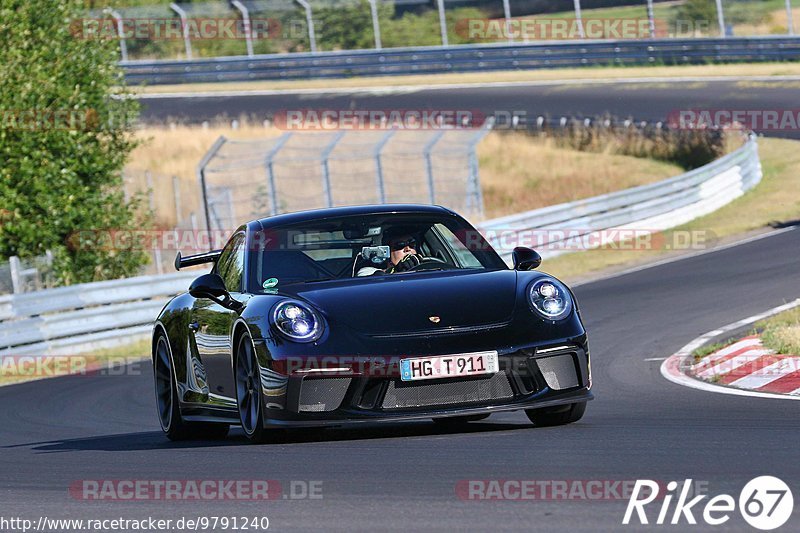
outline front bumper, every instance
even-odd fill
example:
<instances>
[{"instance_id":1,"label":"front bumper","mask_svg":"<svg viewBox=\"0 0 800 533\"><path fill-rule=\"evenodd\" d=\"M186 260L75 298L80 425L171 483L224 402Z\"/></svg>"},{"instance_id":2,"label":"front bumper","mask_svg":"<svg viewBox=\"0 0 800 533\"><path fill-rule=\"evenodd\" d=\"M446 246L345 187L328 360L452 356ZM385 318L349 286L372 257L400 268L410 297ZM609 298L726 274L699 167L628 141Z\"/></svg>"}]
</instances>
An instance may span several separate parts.
<instances>
[{"instance_id":1,"label":"front bumper","mask_svg":"<svg viewBox=\"0 0 800 533\"><path fill-rule=\"evenodd\" d=\"M382 375L354 370L292 372L286 375L271 368L262 368L265 425L284 427L319 427L484 414L569 404L592 399L588 349L583 338L583 342L539 347L534 346L499 354L500 371L489 375L405 383L390 372Z\"/></svg>"}]
</instances>

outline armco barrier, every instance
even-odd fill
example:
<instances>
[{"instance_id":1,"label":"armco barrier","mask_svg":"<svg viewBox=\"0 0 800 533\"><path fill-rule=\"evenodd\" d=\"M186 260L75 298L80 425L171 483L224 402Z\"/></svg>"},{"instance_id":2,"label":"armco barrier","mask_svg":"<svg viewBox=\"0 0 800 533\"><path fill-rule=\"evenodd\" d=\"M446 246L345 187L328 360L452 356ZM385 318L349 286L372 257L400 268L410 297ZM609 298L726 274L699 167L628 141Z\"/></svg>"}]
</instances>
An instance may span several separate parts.
<instances>
[{"instance_id":1,"label":"armco barrier","mask_svg":"<svg viewBox=\"0 0 800 533\"><path fill-rule=\"evenodd\" d=\"M615 230L658 231L674 227L711 212L740 196L759 182L762 176L756 137L752 136L740 149L709 164L681 175L658 182L583 200L548 207L484 222L477 227L508 263L511 259L511 251L516 243L525 244L527 238L517 238L519 234L535 235L540 254L544 257L553 257L571 250L566 241L601 242L605 235L613 234Z\"/></svg>"},{"instance_id":2,"label":"armco barrier","mask_svg":"<svg viewBox=\"0 0 800 533\"><path fill-rule=\"evenodd\" d=\"M673 64L703 64L712 62L763 61L787 61L800 59L800 37L762 36L763 37L630 40L620 41L607 40L558 42L554 41L532 44L490 44L307 53L275 54L250 57L242 56L188 60L137 60L121 62L128 83L165 84L261 80L277 80L463 72L612 65Z\"/></svg>"},{"instance_id":3,"label":"armco barrier","mask_svg":"<svg viewBox=\"0 0 800 533\"><path fill-rule=\"evenodd\" d=\"M160 276L149 276L80 285L0 297L0 355L11 355L77 353L84 350L145 337L151 330L153 320L169 296L183 292L200 271L192 271ZM617 228L644 228L655 231L673 227L710 212L735 199L760 181L761 169L755 137L751 137L742 148L710 164L682 175L659 182L584 200L549 207L485 222L478 227L497 248L506 261L510 261L510 250L497 236L511 233L554 229L570 232L570 237ZM564 251L539 248L540 253L546 258ZM545 244L558 248L557 240Z\"/></svg>"},{"instance_id":4,"label":"armco barrier","mask_svg":"<svg viewBox=\"0 0 800 533\"><path fill-rule=\"evenodd\" d=\"M37 354L81 351L83 349L115 344L130 338L141 338L142 334L150 331L153 320L165 303L167 297L186 290L190 282L200 274L195 271L159 276L148 276L76 285L27 293L0 296L0 355L17 354Z\"/></svg>"}]
</instances>

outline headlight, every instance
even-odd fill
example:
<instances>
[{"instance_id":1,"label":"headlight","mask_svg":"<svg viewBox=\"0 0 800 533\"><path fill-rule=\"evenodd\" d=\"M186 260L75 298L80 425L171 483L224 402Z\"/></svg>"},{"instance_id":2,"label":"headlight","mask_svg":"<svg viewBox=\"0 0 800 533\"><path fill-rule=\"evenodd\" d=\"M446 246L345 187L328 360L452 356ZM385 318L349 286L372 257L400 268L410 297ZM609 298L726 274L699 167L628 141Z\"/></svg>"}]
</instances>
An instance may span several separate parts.
<instances>
[{"instance_id":1,"label":"headlight","mask_svg":"<svg viewBox=\"0 0 800 533\"><path fill-rule=\"evenodd\" d=\"M539 279L531 284L528 294L530 303L533 309L544 318L551 320L558 320L566 317L572 309L572 300L569 292L563 284L552 278L547 277Z\"/></svg>"},{"instance_id":2,"label":"headlight","mask_svg":"<svg viewBox=\"0 0 800 533\"><path fill-rule=\"evenodd\" d=\"M292 340L299 341L312 341L318 339L322 331L322 323L320 317L311 307L296 301L287 300L281 302L275 306L272 316L273 323L280 333Z\"/></svg>"}]
</instances>

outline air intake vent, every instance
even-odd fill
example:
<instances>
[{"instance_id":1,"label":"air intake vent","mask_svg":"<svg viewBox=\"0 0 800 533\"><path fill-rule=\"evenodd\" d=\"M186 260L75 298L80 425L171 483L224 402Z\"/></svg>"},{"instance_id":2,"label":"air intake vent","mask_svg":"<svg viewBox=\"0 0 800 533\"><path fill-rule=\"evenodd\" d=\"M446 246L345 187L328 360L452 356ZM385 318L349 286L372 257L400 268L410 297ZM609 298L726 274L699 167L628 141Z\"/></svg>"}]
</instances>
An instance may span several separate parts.
<instances>
[{"instance_id":1,"label":"air intake vent","mask_svg":"<svg viewBox=\"0 0 800 533\"><path fill-rule=\"evenodd\" d=\"M299 405L299 412L321 412L332 411L339 408L350 384L351 378L320 378L316 379L304 379L301 386Z\"/></svg>"},{"instance_id":2,"label":"air intake vent","mask_svg":"<svg viewBox=\"0 0 800 533\"><path fill-rule=\"evenodd\" d=\"M540 358L535 360L547 384L551 389L558 390L566 389L578 386L580 384L573 356L572 354L562 354L562 355Z\"/></svg>"}]
</instances>

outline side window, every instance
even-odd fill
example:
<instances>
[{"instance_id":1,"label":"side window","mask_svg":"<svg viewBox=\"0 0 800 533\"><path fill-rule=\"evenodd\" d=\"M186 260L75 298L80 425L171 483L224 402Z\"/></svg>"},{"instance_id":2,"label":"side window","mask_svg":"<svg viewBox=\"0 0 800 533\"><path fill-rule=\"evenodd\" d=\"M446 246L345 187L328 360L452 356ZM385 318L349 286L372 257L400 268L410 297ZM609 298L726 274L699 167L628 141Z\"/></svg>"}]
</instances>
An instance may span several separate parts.
<instances>
[{"instance_id":1,"label":"side window","mask_svg":"<svg viewBox=\"0 0 800 533\"><path fill-rule=\"evenodd\" d=\"M481 268L482 265L472 252L464 245L452 231L443 224L437 223L434 227L456 257L462 268Z\"/></svg>"},{"instance_id":2,"label":"side window","mask_svg":"<svg viewBox=\"0 0 800 533\"><path fill-rule=\"evenodd\" d=\"M223 279L226 289L230 292L241 292L244 266L245 246L245 235L241 233L235 236L226 246L219 258L217 265L217 272Z\"/></svg>"}]
</instances>

